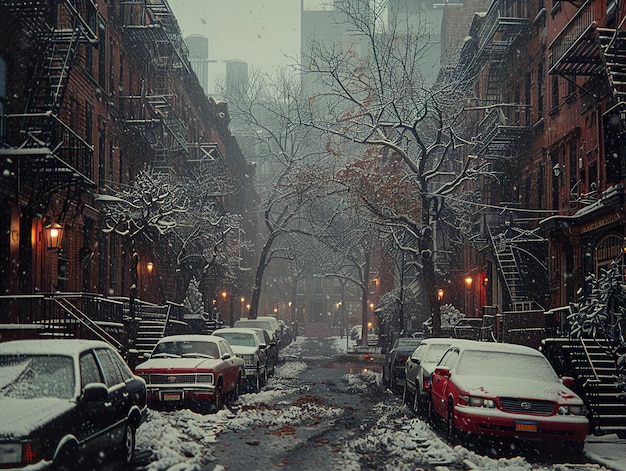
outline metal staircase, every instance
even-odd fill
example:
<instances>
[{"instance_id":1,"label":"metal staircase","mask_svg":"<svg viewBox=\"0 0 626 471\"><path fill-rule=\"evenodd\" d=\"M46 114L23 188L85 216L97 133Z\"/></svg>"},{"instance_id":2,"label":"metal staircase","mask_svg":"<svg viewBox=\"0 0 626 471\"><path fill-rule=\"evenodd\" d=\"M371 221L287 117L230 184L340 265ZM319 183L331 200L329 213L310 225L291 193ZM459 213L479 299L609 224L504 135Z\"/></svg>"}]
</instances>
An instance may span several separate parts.
<instances>
[{"instance_id":1,"label":"metal staircase","mask_svg":"<svg viewBox=\"0 0 626 471\"><path fill-rule=\"evenodd\" d=\"M490 227L489 232L500 273L511 299L512 304L528 300L522 277L516 256L511 245L503 233L495 235L492 233Z\"/></svg>"},{"instance_id":2,"label":"metal staircase","mask_svg":"<svg viewBox=\"0 0 626 471\"><path fill-rule=\"evenodd\" d=\"M600 46L603 52L607 75L610 87L617 102L622 102L626 101L626 31L615 29L598 28L597 30Z\"/></svg>"},{"instance_id":3,"label":"metal staircase","mask_svg":"<svg viewBox=\"0 0 626 471\"><path fill-rule=\"evenodd\" d=\"M595 435L603 435L616 432L621 438L626 438L626 400L622 395L616 379L616 364L610 348L606 341L593 339L572 339L563 345L564 352L568 357L579 384L588 409L591 426L591 432Z\"/></svg>"},{"instance_id":4,"label":"metal staircase","mask_svg":"<svg viewBox=\"0 0 626 471\"><path fill-rule=\"evenodd\" d=\"M13 21L21 23L32 39L33 68L31 72L32 80L23 112L4 115L6 134L2 136L0 147L19 154L20 173L32 189L29 204L34 208L47 203L49 192L59 188L72 188L76 191L92 187L93 147L83 139L63 119L63 100L76 55L80 46L86 44L90 47L99 44L95 26L97 7L92 0L5 0L0 6L0 14L10 14Z\"/></svg>"}]
</instances>

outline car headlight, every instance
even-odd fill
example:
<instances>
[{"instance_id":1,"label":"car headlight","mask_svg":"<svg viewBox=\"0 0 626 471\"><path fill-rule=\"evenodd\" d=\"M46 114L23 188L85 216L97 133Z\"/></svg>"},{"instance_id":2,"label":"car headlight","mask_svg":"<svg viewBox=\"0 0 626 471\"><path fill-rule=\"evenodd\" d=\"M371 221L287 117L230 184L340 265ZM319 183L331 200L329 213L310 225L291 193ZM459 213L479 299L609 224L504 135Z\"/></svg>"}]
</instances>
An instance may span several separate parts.
<instances>
[{"instance_id":1,"label":"car headlight","mask_svg":"<svg viewBox=\"0 0 626 471\"><path fill-rule=\"evenodd\" d=\"M459 395L459 404L468 406L472 407L495 408L495 401L491 399L483 398L474 396L466 395Z\"/></svg>"},{"instance_id":2,"label":"car headlight","mask_svg":"<svg viewBox=\"0 0 626 471\"><path fill-rule=\"evenodd\" d=\"M586 407L583 405L560 405L558 411L558 415L566 415L585 416L587 413Z\"/></svg>"}]
</instances>

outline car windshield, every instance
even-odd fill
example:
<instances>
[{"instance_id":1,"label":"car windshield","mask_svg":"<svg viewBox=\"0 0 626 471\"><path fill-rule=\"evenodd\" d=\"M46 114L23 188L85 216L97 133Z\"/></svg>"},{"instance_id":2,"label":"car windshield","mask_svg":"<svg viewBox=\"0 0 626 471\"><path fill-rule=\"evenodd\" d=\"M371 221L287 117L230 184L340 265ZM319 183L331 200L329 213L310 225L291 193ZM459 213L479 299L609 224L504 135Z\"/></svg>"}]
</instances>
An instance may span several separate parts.
<instances>
[{"instance_id":1,"label":"car windshield","mask_svg":"<svg viewBox=\"0 0 626 471\"><path fill-rule=\"evenodd\" d=\"M253 327L262 328L265 330L272 331L274 330L270 323L271 322L259 320L240 320L236 322L236 326L241 327Z\"/></svg>"},{"instance_id":2,"label":"car windshield","mask_svg":"<svg viewBox=\"0 0 626 471\"><path fill-rule=\"evenodd\" d=\"M21 399L31 399L48 397L64 399L71 399L75 392L75 377L72 358L68 356L56 355L0 355L0 397L7 397Z\"/></svg>"},{"instance_id":3,"label":"car windshield","mask_svg":"<svg viewBox=\"0 0 626 471\"><path fill-rule=\"evenodd\" d=\"M227 340L230 345L234 346L255 347L256 345L255 338L253 334L230 332L222 332L215 334Z\"/></svg>"},{"instance_id":4,"label":"car windshield","mask_svg":"<svg viewBox=\"0 0 626 471\"><path fill-rule=\"evenodd\" d=\"M165 341L158 344L153 351L152 357L196 357L219 358L219 350L216 343L207 341L189 341L182 340L178 341Z\"/></svg>"},{"instance_id":5,"label":"car windshield","mask_svg":"<svg viewBox=\"0 0 626 471\"><path fill-rule=\"evenodd\" d=\"M550 381L557 381L558 379L548 362L543 357L532 355L527 355L518 353L487 351L477 351L471 350L466 351L461 354L457 368L457 373L461 375L476 376L504 377Z\"/></svg>"},{"instance_id":6,"label":"car windshield","mask_svg":"<svg viewBox=\"0 0 626 471\"><path fill-rule=\"evenodd\" d=\"M432 344L428 349L422 361L424 363L437 363L449 347L449 345L443 344Z\"/></svg>"},{"instance_id":7,"label":"car windshield","mask_svg":"<svg viewBox=\"0 0 626 471\"><path fill-rule=\"evenodd\" d=\"M413 348L413 349L417 347L421 343L422 339L418 338L399 338L395 347L401 350L405 350Z\"/></svg>"}]
</instances>

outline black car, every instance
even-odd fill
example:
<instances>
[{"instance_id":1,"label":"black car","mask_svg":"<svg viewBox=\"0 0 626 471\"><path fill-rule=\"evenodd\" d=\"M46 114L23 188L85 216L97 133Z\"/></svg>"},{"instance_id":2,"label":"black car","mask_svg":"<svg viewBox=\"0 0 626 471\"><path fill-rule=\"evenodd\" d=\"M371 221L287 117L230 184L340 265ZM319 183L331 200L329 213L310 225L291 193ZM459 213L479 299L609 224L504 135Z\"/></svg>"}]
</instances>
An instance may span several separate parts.
<instances>
[{"instance_id":1,"label":"black car","mask_svg":"<svg viewBox=\"0 0 626 471\"><path fill-rule=\"evenodd\" d=\"M69 339L55 340L19 340L0 343L0 468L18 468L41 462L50 462L58 469L85 469L82 463L91 465L101 459L131 463L135 448L135 432L146 417L146 386L144 380L134 375L116 350L106 343L98 341Z\"/></svg>"},{"instance_id":2,"label":"black car","mask_svg":"<svg viewBox=\"0 0 626 471\"><path fill-rule=\"evenodd\" d=\"M386 352L383 367L382 380L383 386L387 387L394 392L399 392L403 390L405 378L405 365L406 361L419 345L424 337L403 337L397 339L390 350Z\"/></svg>"}]
</instances>

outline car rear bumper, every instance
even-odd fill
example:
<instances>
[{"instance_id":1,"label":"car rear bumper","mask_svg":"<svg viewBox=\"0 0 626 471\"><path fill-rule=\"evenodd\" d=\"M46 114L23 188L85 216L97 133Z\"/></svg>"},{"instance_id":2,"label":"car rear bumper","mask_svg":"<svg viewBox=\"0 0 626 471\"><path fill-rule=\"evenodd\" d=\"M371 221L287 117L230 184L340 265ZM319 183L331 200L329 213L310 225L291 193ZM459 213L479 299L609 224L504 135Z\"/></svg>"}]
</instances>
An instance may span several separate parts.
<instances>
[{"instance_id":1,"label":"car rear bumper","mask_svg":"<svg viewBox=\"0 0 626 471\"><path fill-rule=\"evenodd\" d=\"M168 385L166 386L152 385L147 386L147 391L148 403L152 404L157 403L165 404L170 403L175 404L175 403L211 400L215 398L216 388L212 385Z\"/></svg>"},{"instance_id":2,"label":"car rear bumper","mask_svg":"<svg viewBox=\"0 0 626 471\"><path fill-rule=\"evenodd\" d=\"M589 431L589 424L587 418L583 416L536 416L507 413L496 409L492 409L458 406L455 409L455 425L458 430L470 433L496 436L513 437L528 440L534 440L555 439L561 441L568 441L581 442L585 440Z\"/></svg>"}]
</instances>

